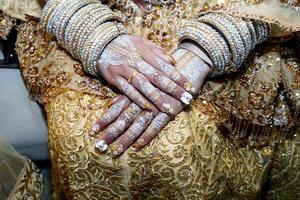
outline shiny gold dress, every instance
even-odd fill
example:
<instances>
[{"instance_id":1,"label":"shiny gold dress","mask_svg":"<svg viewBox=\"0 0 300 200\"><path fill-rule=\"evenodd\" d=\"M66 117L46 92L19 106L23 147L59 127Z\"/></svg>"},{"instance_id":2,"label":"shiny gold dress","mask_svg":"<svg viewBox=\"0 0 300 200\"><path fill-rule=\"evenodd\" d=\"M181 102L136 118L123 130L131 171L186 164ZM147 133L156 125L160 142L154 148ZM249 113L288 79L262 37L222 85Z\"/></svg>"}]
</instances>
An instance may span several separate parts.
<instances>
[{"instance_id":1,"label":"shiny gold dress","mask_svg":"<svg viewBox=\"0 0 300 200\"><path fill-rule=\"evenodd\" d=\"M184 21L194 19L202 12L224 12L237 16L262 20L274 24L270 40L257 47L248 58L241 70L228 76L208 79L203 89L203 93L196 98L192 104L167 125L156 139L146 148L138 152L131 149L118 159L112 159L110 152L100 154L94 150L95 139L88 134L94 121L100 116L110 104L116 93L102 81L87 76L79 62L75 60L63 49L58 45L55 39L45 33L38 23L39 12L33 0L27 0L35 9L31 11L13 0L5 0L16 6L6 10L2 8L10 16L25 20L24 15L14 16L12 10L18 10L35 17L27 17L26 22L18 27L19 33L16 48L24 78L32 97L43 104L46 112L49 132L49 147L52 165L53 199L260 199L300 199L300 136L299 117L300 95L300 63L297 57L297 48L300 43L296 32L300 30L300 20L299 1L249 0L218 1L210 0L205 1L179 0L167 6L152 5L151 12L145 13L131 0L106 1L114 10L122 15L129 32L147 37L171 53L178 45L177 31Z\"/></svg>"}]
</instances>

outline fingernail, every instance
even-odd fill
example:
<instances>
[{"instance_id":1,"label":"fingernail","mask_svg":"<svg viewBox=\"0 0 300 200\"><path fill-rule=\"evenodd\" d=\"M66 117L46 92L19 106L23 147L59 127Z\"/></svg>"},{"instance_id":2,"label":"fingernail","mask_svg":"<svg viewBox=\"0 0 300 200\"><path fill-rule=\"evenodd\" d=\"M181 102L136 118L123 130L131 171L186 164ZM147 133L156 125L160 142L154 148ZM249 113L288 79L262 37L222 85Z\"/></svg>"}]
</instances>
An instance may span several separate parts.
<instances>
[{"instance_id":1,"label":"fingernail","mask_svg":"<svg viewBox=\"0 0 300 200\"><path fill-rule=\"evenodd\" d=\"M138 139L132 146L135 151L136 149L136 151L141 149L145 144L145 140L143 139Z\"/></svg>"},{"instance_id":2,"label":"fingernail","mask_svg":"<svg viewBox=\"0 0 300 200\"><path fill-rule=\"evenodd\" d=\"M89 131L89 135L94 136L95 134L96 133L100 131L100 125L98 124L94 124L90 132Z\"/></svg>"},{"instance_id":3,"label":"fingernail","mask_svg":"<svg viewBox=\"0 0 300 200\"><path fill-rule=\"evenodd\" d=\"M196 90L193 86L192 83L188 82L187 81L184 85L184 89L189 92L193 94L197 91Z\"/></svg>"},{"instance_id":4,"label":"fingernail","mask_svg":"<svg viewBox=\"0 0 300 200\"><path fill-rule=\"evenodd\" d=\"M152 107L150 103L146 102L145 105L145 109L148 110L152 110Z\"/></svg>"},{"instance_id":5,"label":"fingernail","mask_svg":"<svg viewBox=\"0 0 300 200\"><path fill-rule=\"evenodd\" d=\"M175 115L175 112L171 106L171 105L167 103L163 103L162 106L163 112L165 112L173 115L174 113Z\"/></svg>"},{"instance_id":6,"label":"fingernail","mask_svg":"<svg viewBox=\"0 0 300 200\"><path fill-rule=\"evenodd\" d=\"M186 105L189 105L191 101L193 98L193 97L190 93L186 92L184 92L181 97L181 101Z\"/></svg>"},{"instance_id":7,"label":"fingernail","mask_svg":"<svg viewBox=\"0 0 300 200\"><path fill-rule=\"evenodd\" d=\"M120 144L117 148L117 149L112 152L113 156L116 156L114 157L121 155L119 154L123 153L123 150L124 148L122 144Z\"/></svg>"},{"instance_id":8,"label":"fingernail","mask_svg":"<svg viewBox=\"0 0 300 200\"><path fill-rule=\"evenodd\" d=\"M171 56L169 56L171 60L171 64L174 65L176 64L176 60Z\"/></svg>"},{"instance_id":9,"label":"fingernail","mask_svg":"<svg viewBox=\"0 0 300 200\"><path fill-rule=\"evenodd\" d=\"M101 152L104 152L108 149L108 145L107 145L105 140L100 140L100 141L96 143L95 147Z\"/></svg>"}]
</instances>

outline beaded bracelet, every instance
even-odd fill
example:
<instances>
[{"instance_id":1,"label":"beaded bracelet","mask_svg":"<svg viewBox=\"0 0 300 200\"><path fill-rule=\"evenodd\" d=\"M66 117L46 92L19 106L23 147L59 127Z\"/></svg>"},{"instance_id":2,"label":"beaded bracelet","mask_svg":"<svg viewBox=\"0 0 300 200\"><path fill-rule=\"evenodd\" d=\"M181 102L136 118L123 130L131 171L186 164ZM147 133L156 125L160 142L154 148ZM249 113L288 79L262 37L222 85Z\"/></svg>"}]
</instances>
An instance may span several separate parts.
<instances>
[{"instance_id":1,"label":"beaded bracelet","mask_svg":"<svg viewBox=\"0 0 300 200\"><path fill-rule=\"evenodd\" d=\"M79 37L83 37L84 34L82 34L83 30L88 28L87 27L89 26L88 23L91 19L97 21L98 21L98 13L102 13L104 11L105 7L101 4L96 3L98 4L91 4L81 9L80 12L75 13L71 18L65 31L65 45L67 49L72 55L73 56L78 59L79 58L77 54L76 53L76 48L79 38Z\"/></svg>"},{"instance_id":2,"label":"beaded bracelet","mask_svg":"<svg viewBox=\"0 0 300 200\"><path fill-rule=\"evenodd\" d=\"M97 73L96 64L102 52L108 43L120 35L123 34L127 33L127 32L124 26L123 27L120 23L112 22L106 22L95 29L93 33L89 36L84 45L82 59L81 59L84 67L86 71L87 72L92 75L97 76Z\"/></svg>"},{"instance_id":3,"label":"beaded bracelet","mask_svg":"<svg viewBox=\"0 0 300 200\"><path fill-rule=\"evenodd\" d=\"M86 6L96 3L97 3L97 0L88 0L82 1L76 0L74 4L69 4L67 5L62 13L61 17L60 15L57 25L58 24L57 32L56 34L58 43L59 43L63 46L65 46L64 41L65 30L69 21L74 14L75 13L78 11L79 12L81 12L81 9L85 7Z\"/></svg>"},{"instance_id":4,"label":"beaded bracelet","mask_svg":"<svg viewBox=\"0 0 300 200\"><path fill-rule=\"evenodd\" d=\"M49 18L52 13L57 6L65 0L49 0L44 7L42 13L43 13L41 17L41 18L40 22L41 20L42 27L46 28L48 21Z\"/></svg>"},{"instance_id":5,"label":"beaded bracelet","mask_svg":"<svg viewBox=\"0 0 300 200\"><path fill-rule=\"evenodd\" d=\"M223 33L229 44L231 50L232 56L232 61L234 65L234 66L239 67L243 60L242 58L245 57L245 47L242 40L241 36L238 30L234 24L232 22L222 15L217 13L209 13L199 18L198 21L205 23L206 23L216 29L220 32Z\"/></svg>"},{"instance_id":6,"label":"beaded bracelet","mask_svg":"<svg viewBox=\"0 0 300 200\"><path fill-rule=\"evenodd\" d=\"M247 57L251 50L251 48L253 44L252 37L251 39L251 34L245 21L240 18L233 17L229 15L224 15L226 16L228 20L230 20L232 24L234 24L236 28L240 34L242 40L244 45L245 49L243 60Z\"/></svg>"},{"instance_id":7,"label":"beaded bracelet","mask_svg":"<svg viewBox=\"0 0 300 200\"><path fill-rule=\"evenodd\" d=\"M82 59L83 52L83 48L85 43L88 38L88 37L94 30L97 27L103 23L109 21L121 21L121 18L114 13L111 13L111 10L110 12L104 13L103 12L103 15L96 16L93 20L93 16L92 18L88 20L88 24L86 25L87 29L86 27L83 31L82 29L81 35L78 40L77 46L75 46L76 44L74 43L74 49L78 50L77 51L76 54L78 55L79 59Z\"/></svg>"}]
</instances>

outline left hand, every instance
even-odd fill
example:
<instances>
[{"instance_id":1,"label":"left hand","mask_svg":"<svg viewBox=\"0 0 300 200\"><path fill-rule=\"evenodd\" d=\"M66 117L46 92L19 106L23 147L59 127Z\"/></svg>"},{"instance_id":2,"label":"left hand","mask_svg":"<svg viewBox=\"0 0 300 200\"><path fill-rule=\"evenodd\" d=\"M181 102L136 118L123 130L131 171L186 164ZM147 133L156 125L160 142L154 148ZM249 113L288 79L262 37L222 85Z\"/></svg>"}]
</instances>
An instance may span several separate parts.
<instances>
[{"instance_id":1,"label":"left hand","mask_svg":"<svg viewBox=\"0 0 300 200\"><path fill-rule=\"evenodd\" d=\"M156 116L155 112L147 111L142 109L125 96L122 95L117 97L112 106L103 114L101 118L96 121L92 130L92 134L95 134L96 132L103 131L96 144L95 148L102 152L106 151L109 145L117 140L113 152L113 156L120 156L131 146L136 149L140 149L152 141L165 126L171 121L172 117L160 111ZM206 77L210 71L210 67L197 56L188 50L182 49L178 49L173 55L176 61L178 70L192 83L194 88L198 91L201 87ZM184 104L178 104L176 110L176 114L180 113L184 108Z\"/></svg>"}]
</instances>

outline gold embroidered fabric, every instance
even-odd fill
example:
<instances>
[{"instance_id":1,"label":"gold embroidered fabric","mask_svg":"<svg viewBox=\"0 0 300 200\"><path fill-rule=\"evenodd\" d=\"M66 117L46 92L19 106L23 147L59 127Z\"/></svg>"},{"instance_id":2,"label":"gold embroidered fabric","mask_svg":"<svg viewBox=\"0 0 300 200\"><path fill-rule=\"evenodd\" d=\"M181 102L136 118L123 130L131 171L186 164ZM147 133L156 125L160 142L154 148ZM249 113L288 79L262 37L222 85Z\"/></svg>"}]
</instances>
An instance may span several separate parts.
<instances>
[{"instance_id":1,"label":"gold embroidered fabric","mask_svg":"<svg viewBox=\"0 0 300 200\"><path fill-rule=\"evenodd\" d=\"M300 81L299 62L292 46L288 42L272 43L265 43L256 48L240 71L231 76L208 80L204 87L203 95L199 96L192 105L174 119L147 148L140 152L130 150L118 160L111 159L110 151L105 154L100 154L94 150L95 138L88 135L93 123L104 111L116 95L113 88L106 86L104 82L86 76L80 63L72 58L65 50L60 47L53 38L46 34L38 24L38 19L30 17L20 26L16 49L25 81L32 97L44 105L47 116L49 135L49 146L52 166L53 192L53 199L256 199L260 197L268 199L296 199L300 196L299 192L300 176L299 144L300 140L295 124L299 123ZM201 11L216 8L213 1L187 1L177 0L175 4L162 7L154 5L150 13L143 12L133 1L122 0L114 2L110 1L116 11L122 15L130 32L146 37L165 49L171 54L178 45L177 30L186 20L195 19ZM272 21L286 30L298 30L297 25L281 22ZM238 1L242 5L259 5L264 1Z\"/></svg>"},{"instance_id":2,"label":"gold embroidered fabric","mask_svg":"<svg viewBox=\"0 0 300 200\"><path fill-rule=\"evenodd\" d=\"M16 20L13 18L5 14L0 12L0 37L1 39L6 40L8 35L13 27L15 26Z\"/></svg>"},{"instance_id":3,"label":"gold embroidered fabric","mask_svg":"<svg viewBox=\"0 0 300 200\"><path fill-rule=\"evenodd\" d=\"M4 12L6 14L14 18L22 20L25 20L25 16L28 15L36 17L39 17L41 14L42 7L44 3L44 1L42 0L21 0L23 1L17 0L0 0L0 10Z\"/></svg>"}]
</instances>

